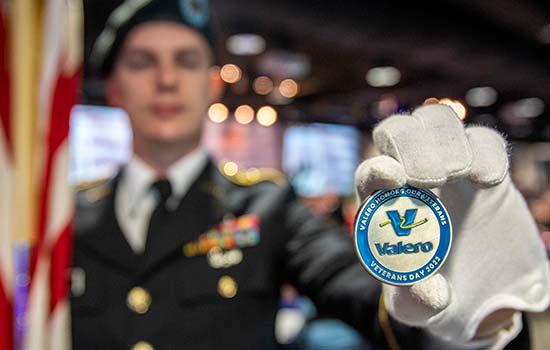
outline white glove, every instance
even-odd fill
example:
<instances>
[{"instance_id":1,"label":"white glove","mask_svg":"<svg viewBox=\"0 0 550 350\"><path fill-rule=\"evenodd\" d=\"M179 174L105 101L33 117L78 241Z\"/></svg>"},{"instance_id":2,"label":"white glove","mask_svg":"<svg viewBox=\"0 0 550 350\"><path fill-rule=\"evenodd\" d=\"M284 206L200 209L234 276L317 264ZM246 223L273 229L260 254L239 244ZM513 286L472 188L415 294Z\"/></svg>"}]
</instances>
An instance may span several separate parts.
<instances>
[{"instance_id":1,"label":"white glove","mask_svg":"<svg viewBox=\"0 0 550 350\"><path fill-rule=\"evenodd\" d=\"M481 321L496 310L505 308L526 311L541 311L547 308L550 300L550 277L548 261L538 232L522 197L513 185L508 175L508 160L505 141L496 131L482 127L464 127L454 112L447 106L435 104L419 107L411 115L395 115L381 122L373 132L374 142L383 155L366 160L359 167L356 173L356 186L359 197L363 199L376 190L400 187L406 184L426 188L433 188L448 210L453 227L453 243L446 262L436 275L411 287L382 286L388 312L396 319L410 326L422 327L449 347L475 348L480 347L495 349L504 347L521 329L519 313L515 315L513 325L480 342L472 340Z\"/></svg>"}]
</instances>

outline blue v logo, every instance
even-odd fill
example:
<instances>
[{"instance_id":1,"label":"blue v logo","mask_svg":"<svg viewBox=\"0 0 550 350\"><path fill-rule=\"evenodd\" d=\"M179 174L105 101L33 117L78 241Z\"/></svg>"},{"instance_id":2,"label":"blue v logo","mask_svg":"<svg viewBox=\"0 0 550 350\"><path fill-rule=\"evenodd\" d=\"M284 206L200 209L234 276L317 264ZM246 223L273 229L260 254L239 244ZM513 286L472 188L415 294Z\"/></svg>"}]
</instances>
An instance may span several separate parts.
<instances>
[{"instance_id":1,"label":"blue v logo","mask_svg":"<svg viewBox=\"0 0 550 350\"><path fill-rule=\"evenodd\" d=\"M417 209L407 209L404 216L400 216L399 212L397 210L385 211L389 219L379 224L379 227L383 227L391 223L394 230L397 236L409 236L411 229L427 222L427 217L415 223L414 220L416 216Z\"/></svg>"}]
</instances>

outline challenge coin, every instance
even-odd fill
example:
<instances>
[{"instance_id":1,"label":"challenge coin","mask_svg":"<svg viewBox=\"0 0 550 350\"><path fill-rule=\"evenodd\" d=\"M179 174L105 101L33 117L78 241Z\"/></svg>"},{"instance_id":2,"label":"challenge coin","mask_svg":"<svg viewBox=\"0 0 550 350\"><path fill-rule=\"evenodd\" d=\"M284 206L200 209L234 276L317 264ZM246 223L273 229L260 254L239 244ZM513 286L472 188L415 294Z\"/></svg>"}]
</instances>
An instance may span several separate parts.
<instances>
[{"instance_id":1,"label":"challenge coin","mask_svg":"<svg viewBox=\"0 0 550 350\"><path fill-rule=\"evenodd\" d=\"M376 191L362 203L356 215L354 226L354 238L357 255L365 269L376 278L385 283L398 286L410 286L435 274L445 261L449 253L452 240L452 228L450 218L445 207L438 197L429 190L409 186L405 186L397 189Z\"/></svg>"}]
</instances>

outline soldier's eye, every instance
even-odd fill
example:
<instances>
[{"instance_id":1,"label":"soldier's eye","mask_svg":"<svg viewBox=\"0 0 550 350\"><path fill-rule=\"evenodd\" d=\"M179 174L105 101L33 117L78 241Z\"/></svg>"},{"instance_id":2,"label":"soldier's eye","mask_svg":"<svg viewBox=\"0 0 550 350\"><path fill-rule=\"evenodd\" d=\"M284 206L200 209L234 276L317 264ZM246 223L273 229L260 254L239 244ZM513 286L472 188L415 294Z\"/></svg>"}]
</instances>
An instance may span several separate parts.
<instances>
[{"instance_id":1,"label":"soldier's eye","mask_svg":"<svg viewBox=\"0 0 550 350\"><path fill-rule=\"evenodd\" d=\"M153 65L155 61L154 57L150 54L145 52L133 52L126 55L124 61L127 67L133 70L139 70L148 68Z\"/></svg>"},{"instance_id":2,"label":"soldier's eye","mask_svg":"<svg viewBox=\"0 0 550 350\"><path fill-rule=\"evenodd\" d=\"M198 68L203 64L203 60L201 56L198 52L194 51L182 51L184 52L179 52L176 56L176 62L179 67L187 69L194 69Z\"/></svg>"}]
</instances>

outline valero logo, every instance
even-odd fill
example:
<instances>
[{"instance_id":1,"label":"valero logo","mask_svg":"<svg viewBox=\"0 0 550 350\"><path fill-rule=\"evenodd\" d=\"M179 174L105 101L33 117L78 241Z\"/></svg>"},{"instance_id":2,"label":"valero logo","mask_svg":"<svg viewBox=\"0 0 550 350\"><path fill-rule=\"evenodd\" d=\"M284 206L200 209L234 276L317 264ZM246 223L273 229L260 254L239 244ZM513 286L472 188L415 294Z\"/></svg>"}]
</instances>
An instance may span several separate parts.
<instances>
[{"instance_id":1,"label":"valero logo","mask_svg":"<svg viewBox=\"0 0 550 350\"><path fill-rule=\"evenodd\" d=\"M415 223L414 222L415 217L418 209L409 209L405 211L405 216L400 216L398 210L385 211L390 220L385 221L378 225L383 228L387 224L391 223L393 228L395 232L398 236L408 236L412 228L423 224L427 222L427 218Z\"/></svg>"}]
</instances>

